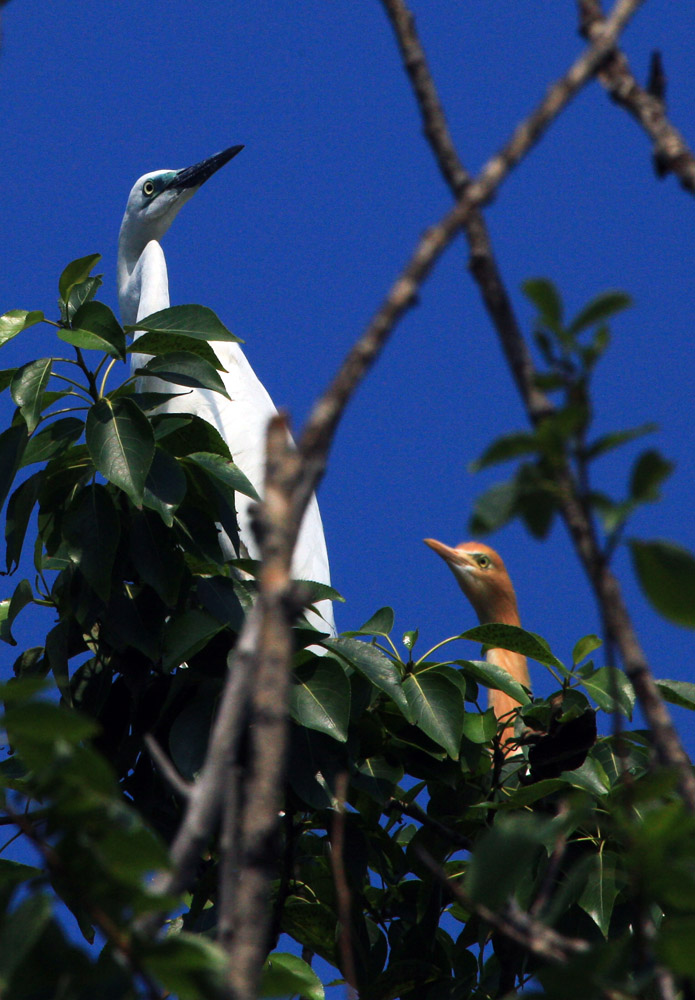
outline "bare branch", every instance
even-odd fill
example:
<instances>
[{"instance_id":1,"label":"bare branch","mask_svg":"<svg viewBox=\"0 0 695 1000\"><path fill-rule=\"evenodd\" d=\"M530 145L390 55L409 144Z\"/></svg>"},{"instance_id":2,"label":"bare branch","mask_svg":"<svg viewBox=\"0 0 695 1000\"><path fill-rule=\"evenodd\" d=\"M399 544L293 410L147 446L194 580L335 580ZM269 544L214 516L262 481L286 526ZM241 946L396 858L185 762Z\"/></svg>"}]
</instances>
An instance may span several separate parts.
<instances>
[{"instance_id":1,"label":"bare branch","mask_svg":"<svg viewBox=\"0 0 695 1000\"><path fill-rule=\"evenodd\" d=\"M144 735L144 743L155 765L175 793L185 799L190 795L191 787L190 783L184 780L152 734L148 733Z\"/></svg>"},{"instance_id":2,"label":"bare branch","mask_svg":"<svg viewBox=\"0 0 695 1000\"><path fill-rule=\"evenodd\" d=\"M291 558L301 518L293 516L291 497L300 472L301 458L289 442L285 419L279 415L270 421L267 437L266 479L263 504L259 507L257 531L261 547L261 566L258 604L261 614L256 671L250 709L250 754L244 776L239 863L235 904L235 927L228 952L227 977L231 995L237 1000L254 1000L268 945L270 888L277 856L277 831L287 754L289 688L293 647L291 625L299 610L292 599L295 592L290 577Z\"/></svg>"},{"instance_id":3,"label":"bare branch","mask_svg":"<svg viewBox=\"0 0 695 1000\"><path fill-rule=\"evenodd\" d=\"M515 900L510 900L499 913L482 904L475 902L462 887L451 879L426 851L418 848L418 854L425 865L456 901L469 912L474 912L507 938L516 942L540 959L554 963L563 963L573 956L585 953L590 950L590 942L577 938L571 938L561 934L521 910Z\"/></svg>"},{"instance_id":4,"label":"bare branch","mask_svg":"<svg viewBox=\"0 0 695 1000\"><path fill-rule=\"evenodd\" d=\"M303 506L321 477L331 440L344 409L356 388L381 351L401 316L415 304L417 291L440 256L475 209L487 203L509 173L539 140L550 124L591 77L629 19L644 0L618 0L613 12L603 27L600 35L575 62L566 74L552 86L537 108L517 128L509 141L498 154L490 159L478 177L471 181L455 208L424 234L408 264L392 288L364 334L351 350L332 384L313 408L300 440L300 450L309 463L309 480L302 492L307 494Z\"/></svg>"},{"instance_id":5,"label":"bare branch","mask_svg":"<svg viewBox=\"0 0 695 1000\"><path fill-rule=\"evenodd\" d=\"M553 86L542 105L519 127L503 151L487 164L476 184L468 183L468 175L455 150L416 29L414 20L404 0L381 0L390 18L420 108L426 133L442 173L462 208L475 195L476 187L514 161L523 141L544 127L545 118L571 86L592 66L602 72L620 58L613 48L620 26L639 4L617 3L608 22L603 17L599 0L578 0L585 15L586 31L596 43L604 42L604 56L598 59L588 50L574 65L564 79ZM681 791L689 809L695 813L695 776L654 681L627 612L618 583L599 544L592 521L580 498L580 492L568 467L557 472L560 508L577 552L595 592L607 636L616 642L623 662L650 725L660 763L678 769ZM477 282L532 424L555 412L552 402L536 387L534 365L498 269L481 215L473 207L462 219L471 250L471 270ZM623 75L628 64L620 64ZM657 99L646 95L652 103Z\"/></svg>"},{"instance_id":6,"label":"bare branch","mask_svg":"<svg viewBox=\"0 0 695 1000\"><path fill-rule=\"evenodd\" d=\"M467 837L450 828L431 817L415 802L409 802L399 799L391 799L387 804L386 808L390 811L397 811L414 819L434 831L456 848L467 850L473 850L473 842Z\"/></svg>"},{"instance_id":7,"label":"bare branch","mask_svg":"<svg viewBox=\"0 0 695 1000\"><path fill-rule=\"evenodd\" d=\"M660 176L670 172L677 176L684 189L695 194L695 157L688 147L679 131L666 118L664 101L660 95L664 88L663 74L659 72L660 60L656 70L653 62L652 79L656 85L651 88L654 92L640 86L631 71L628 60L622 51L615 49L608 56L599 69L598 78L613 100L635 118L652 140L655 165ZM602 7L601 0L578 0L581 33L589 40L594 40L606 22Z\"/></svg>"},{"instance_id":8,"label":"bare branch","mask_svg":"<svg viewBox=\"0 0 695 1000\"><path fill-rule=\"evenodd\" d=\"M351 935L352 924L351 907L351 895L345 869L345 803L348 787L348 771L342 771L336 778L335 791L337 802L337 808L334 812L331 833L331 850L330 859L336 893L338 916L340 926L339 943L343 975L348 984L353 990L357 990L357 982Z\"/></svg>"}]
</instances>

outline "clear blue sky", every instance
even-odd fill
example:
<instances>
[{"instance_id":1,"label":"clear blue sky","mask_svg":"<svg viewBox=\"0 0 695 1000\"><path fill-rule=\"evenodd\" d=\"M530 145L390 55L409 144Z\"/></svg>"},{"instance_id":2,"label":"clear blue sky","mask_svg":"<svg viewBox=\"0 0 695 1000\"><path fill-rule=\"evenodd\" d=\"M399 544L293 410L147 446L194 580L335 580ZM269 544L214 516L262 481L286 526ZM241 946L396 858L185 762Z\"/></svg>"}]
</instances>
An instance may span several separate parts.
<instances>
[{"instance_id":1,"label":"clear blue sky","mask_svg":"<svg viewBox=\"0 0 695 1000\"><path fill-rule=\"evenodd\" d=\"M15 0L3 8L0 59L0 113L4 138L0 312L17 307L55 312L58 274L69 260L96 251L103 253L104 299L116 309L115 258L118 229L130 185L147 169L184 167L234 143L247 146L183 210L164 242L173 303L199 302L212 307L245 342L249 359L274 398L300 426L312 402L362 330L425 228L451 203L429 151L385 16L378 1L304 0L300 3L161 0L46 5L35 0ZM338 628L355 628L383 603L395 607L397 632L420 627L422 649L476 622L443 563L421 541L427 535L454 544L468 537L467 524L476 495L506 473L502 468L472 477L466 467L495 435L525 427L521 407L467 268L461 240L445 256L344 418L319 495L335 583L348 602L337 608ZM653 173L648 140L594 83L579 97L503 188L487 214L501 269L526 328L533 315L518 290L525 277L546 275L560 285L571 313L604 288L624 287L636 301L613 325L614 343L598 374L597 433L656 420L662 429L650 441L678 464L660 505L645 509L633 520L633 535L668 537L695 550L693 433L693 203L672 178L659 183ZM478 170L581 50L573 5L547 1L420 0L413 7L460 153L470 171ZM502 553L515 582L524 625L548 638L557 656L569 657L575 639L599 627L593 600L561 526L541 545L515 524L487 540ZM692 70L695 5L654 0L640 12L624 38L637 77L645 79L651 48L662 49L669 82L669 111L674 122L695 144L695 93ZM640 596L624 549L615 562L645 650L658 675L692 680L692 634L662 621ZM49 328L36 327L3 349L2 368L53 351ZM598 465L598 487L620 493L640 443ZM676 714L691 752L695 751L692 716ZM7 677L16 651L1 647L1 675ZM26 646L39 641L20 619L15 630ZM541 694L550 688L539 667L533 677ZM3 426L12 413L6 394L0 402Z\"/></svg>"}]
</instances>

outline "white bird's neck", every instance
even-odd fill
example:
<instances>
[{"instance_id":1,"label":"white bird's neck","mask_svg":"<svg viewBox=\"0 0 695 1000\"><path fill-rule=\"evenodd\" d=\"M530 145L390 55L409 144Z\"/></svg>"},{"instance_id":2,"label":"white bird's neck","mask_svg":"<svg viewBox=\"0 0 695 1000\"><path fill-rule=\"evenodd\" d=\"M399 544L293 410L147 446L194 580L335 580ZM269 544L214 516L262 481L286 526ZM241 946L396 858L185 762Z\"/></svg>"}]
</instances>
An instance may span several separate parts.
<instances>
[{"instance_id":1,"label":"white bird's neck","mask_svg":"<svg viewBox=\"0 0 695 1000\"><path fill-rule=\"evenodd\" d=\"M151 238L145 243L142 234L129 225L129 219L126 214L120 231L117 267L118 296L121 319L124 324L135 324L137 320L169 306L168 276L165 257L160 244L156 238Z\"/></svg>"}]
</instances>

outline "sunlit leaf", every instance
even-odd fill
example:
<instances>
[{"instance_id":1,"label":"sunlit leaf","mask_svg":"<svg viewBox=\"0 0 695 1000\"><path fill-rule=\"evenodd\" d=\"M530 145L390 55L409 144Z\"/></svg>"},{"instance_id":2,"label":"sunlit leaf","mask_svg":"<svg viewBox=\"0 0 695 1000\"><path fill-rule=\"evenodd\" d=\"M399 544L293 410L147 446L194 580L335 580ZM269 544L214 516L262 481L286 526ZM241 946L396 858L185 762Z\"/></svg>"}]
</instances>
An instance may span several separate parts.
<instances>
[{"instance_id":1,"label":"sunlit leaf","mask_svg":"<svg viewBox=\"0 0 695 1000\"><path fill-rule=\"evenodd\" d=\"M125 360L125 335L112 311L104 303L96 301L87 301L77 309L72 320L72 328L62 328L57 331L59 337L64 341L79 348L102 351L119 360Z\"/></svg>"},{"instance_id":2,"label":"sunlit leaf","mask_svg":"<svg viewBox=\"0 0 695 1000\"><path fill-rule=\"evenodd\" d=\"M114 400L101 399L90 409L86 424L86 443L95 465L105 478L125 491L136 505L141 505L146 480L155 453L155 445L152 429L146 417L133 401L125 397Z\"/></svg>"},{"instance_id":3,"label":"sunlit leaf","mask_svg":"<svg viewBox=\"0 0 695 1000\"><path fill-rule=\"evenodd\" d=\"M290 690L290 714L299 724L326 734L341 742L347 740L347 727L349 722L351 693L349 679L339 662L329 657L315 658L295 669Z\"/></svg>"},{"instance_id":4,"label":"sunlit leaf","mask_svg":"<svg viewBox=\"0 0 695 1000\"><path fill-rule=\"evenodd\" d=\"M205 341L243 342L226 328L212 310L203 306L192 304L174 306L159 311L139 320L136 325L125 326L128 332L143 331L180 335Z\"/></svg>"},{"instance_id":5,"label":"sunlit leaf","mask_svg":"<svg viewBox=\"0 0 695 1000\"><path fill-rule=\"evenodd\" d=\"M388 607L384 607L375 612L372 616L360 629L351 631L344 633L346 637L352 637L360 635L369 636L388 636L392 630L394 625L394 613L392 608Z\"/></svg>"},{"instance_id":6,"label":"sunlit leaf","mask_svg":"<svg viewBox=\"0 0 695 1000\"><path fill-rule=\"evenodd\" d=\"M499 689L512 697L522 705L528 704L530 700L529 696L521 684L513 679L507 670L496 664L486 661L469 660L465 661L456 661L462 668L465 674L471 676L477 681L489 688Z\"/></svg>"},{"instance_id":7,"label":"sunlit leaf","mask_svg":"<svg viewBox=\"0 0 695 1000\"><path fill-rule=\"evenodd\" d=\"M462 633L461 638L482 642L485 646L493 648L497 647L520 653L539 662L556 668L566 673L566 668L551 652L547 643L542 637L513 625L496 623L478 626Z\"/></svg>"},{"instance_id":8,"label":"sunlit leaf","mask_svg":"<svg viewBox=\"0 0 695 1000\"><path fill-rule=\"evenodd\" d=\"M597 670L589 676L582 680L582 685L600 708L607 712L612 712L618 709L629 718L631 718L636 696L632 685L625 673L617 668L607 666Z\"/></svg>"},{"instance_id":9,"label":"sunlit leaf","mask_svg":"<svg viewBox=\"0 0 695 1000\"><path fill-rule=\"evenodd\" d=\"M176 352L188 352L201 358L217 370L227 371L225 367L218 357L214 349L204 340L178 334L155 332L150 332L140 335L127 349L128 353L154 356L168 354Z\"/></svg>"},{"instance_id":10,"label":"sunlit leaf","mask_svg":"<svg viewBox=\"0 0 695 1000\"><path fill-rule=\"evenodd\" d=\"M695 683L675 680L657 679L656 683L662 696L666 701L684 708L695 710Z\"/></svg>"},{"instance_id":11,"label":"sunlit leaf","mask_svg":"<svg viewBox=\"0 0 695 1000\"><path fill-rule=\"evenodd\" d=\"M487 743L495 737L497 730L497 721L493 709L489 709L483 713L473 712L465 712L463 723L463 735L472 742L478 744Z\"/></svg>"},{"instance_id":12,"label":"sunlit leaf","mask_svg":"<svg viewBox=\"0 0 695 1000\"><path fill-rule=\"evenodd\" d=\"M194 463L227 488L241 493L256 501L260 499L256 490L241 469L230 460L216 454L204 452L194 452L186 455L186 461Z\"/></svg>"},{"instance_id":13,"label":"sunlit leaf","mask_svg":"<svg viewBox=\"0 0 695 1000\"><path fill-rule=\"evenodd\" d=\"M309 1000L324 1000L324 989L320 979L310 966L296 955L274 952L269 955L263 967L259 995L263 997L287 997L296 995Z\"/></svg>"},{"instance_id":14,"label":"sunlit leaf","mask_svg":"<svg viewBox=\"0 0 695 1000\"><path fill-rule=\"evenodd\" d=\"M424 672L408 676L403 682L403 688L414 716L414 723L439 745L443 747L452 759L458 759L464 720L463 702L459 690L446 677L430 672Z\"/></svg>"},{"instance_id":15,"label":"sunlit leaf","mask_svg":"<svg viewBox=\"0 0 695 1000\"><path fill-rule=\"evenodd\" d=\"M40 311L31 311L19 309L14 309L0 316L0 347L8 341L20 333L25 329L39 322L43 321L45 315Z\"/></svg>"},{"instance_id":16,"label":"sunlit leaf","mask_svg":"<svg viewBox=\"0 0 695 1000\"><path fill-rule=\"evenodd\" d=\"M135 371L137 375L150 376L179 385L212 390L229 399L229 397L222 380L213 365L192 353L182 351L156 357Z\"/></svg>"},{"instance_id":17,"label":"sunlit leaf","mask_svg":"<svg viewBox=\"0 0 695 1000\"><path fill-rule=\"evenodd\" d=\"M84 281L88 278L92 270L101 258L101 254L91 254L73 261L64 268L59 280L59 293L64 302L68 300L71 290L75 285Z\"/></svg>"},{"instance_id":18,"label":"sunlit leaf","mask_svg":"<svg viewBox=\"0 0 695 1000\"><path fill-rule=\"evenodd\" d=\"M42 398L50 377L53 363L51 358L44 358L29 363L19 368L12 379L11 388L11 394L14 402L19 408L26 422L29 433L33 432L40 418L42 407Z\"/></svg>"},{"instance_id":19,"label":"sunlit leaf","mask_svg":"<svg viewBox=\"0 0 695 1000\"><path fill-rule=\"evenodd\" d=\"M602 646L602 640L597 636L593 634L589 634L578 640L573 649L573 663L575 666L579 664L594 651Z\"/></svg>"},{"instance_id":20,"label":"sunlit leaf","mask_svg":"<svg viewBox=\"0 0 695 1000\"><path fill-rule=\"evenodd\" d=\"M323 645L357 670L378 688L389 696L407 718L412 718L411 710L402 686L400 674L396 665L376 647L352 638L342 637L341 638L324 640Z\"/></svg>"}]
</instances>

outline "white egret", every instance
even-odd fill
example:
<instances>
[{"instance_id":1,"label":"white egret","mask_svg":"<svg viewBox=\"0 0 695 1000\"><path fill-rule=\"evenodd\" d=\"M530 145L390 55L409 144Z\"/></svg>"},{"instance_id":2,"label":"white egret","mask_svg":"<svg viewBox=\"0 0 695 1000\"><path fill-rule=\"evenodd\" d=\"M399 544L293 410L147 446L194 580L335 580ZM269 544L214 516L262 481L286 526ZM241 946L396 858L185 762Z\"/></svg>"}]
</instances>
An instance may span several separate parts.
<instances>
[{"instance_id":1,"label":"white egret","mask_svg":"<svg viewBox=\"0 0 695 1000\"><path fill-rule=\"evenodd\" d=\"M160 242L180 209L210 176L242 150L238 144L194 165L180 170L160 170L149 172L138 179L130 192L119 234L117 275L120 312L124 324L133 324L170 304L166 261ZM263 487L265 459L265 435L269 419L278 411L237 343L215 342L214 349L226 371L220 373L230 399L210 390L193 389L184 393L160 406L160 412L191 412L211 423L219 432L227 444L234 460L260 494ZM322 523L317 501L313 495L304 517L293 557L292 571L294 578L330 584L330 573ZM240 539L251 558L258 558L260 553L250 525L250 499L237 492L236 499ZM325 600L316 603L322 617L308 613L309 620L319 629L336 634L331 602ZM223 549L228 558L236 555L227 536L222 533ZM142 355L132 354L133 368L141 367L148 359ZM152 388L158 387L162 392L162 381L153 379Z\"/></svg>"}]
</instances>

